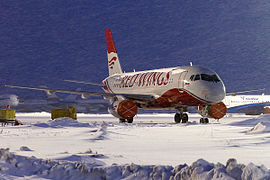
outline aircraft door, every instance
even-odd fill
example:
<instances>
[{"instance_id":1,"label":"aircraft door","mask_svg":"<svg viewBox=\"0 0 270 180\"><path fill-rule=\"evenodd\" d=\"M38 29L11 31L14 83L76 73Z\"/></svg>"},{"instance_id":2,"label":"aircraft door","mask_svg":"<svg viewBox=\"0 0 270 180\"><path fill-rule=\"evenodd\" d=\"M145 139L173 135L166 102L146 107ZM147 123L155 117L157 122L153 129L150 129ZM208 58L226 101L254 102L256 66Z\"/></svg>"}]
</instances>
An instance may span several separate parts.
<instances>
[{"instance_id":1,"label":"aircraft door","mask_svg":"<svg viewBox=\"0 0 270 180\"><path fill-rule=\"evenodd\" d=\"M185 87L185 79L188 72L189 71L185 71L181 72L179 76L178 85L179 89L184 89Z\"/></svg>"}]
</instances>

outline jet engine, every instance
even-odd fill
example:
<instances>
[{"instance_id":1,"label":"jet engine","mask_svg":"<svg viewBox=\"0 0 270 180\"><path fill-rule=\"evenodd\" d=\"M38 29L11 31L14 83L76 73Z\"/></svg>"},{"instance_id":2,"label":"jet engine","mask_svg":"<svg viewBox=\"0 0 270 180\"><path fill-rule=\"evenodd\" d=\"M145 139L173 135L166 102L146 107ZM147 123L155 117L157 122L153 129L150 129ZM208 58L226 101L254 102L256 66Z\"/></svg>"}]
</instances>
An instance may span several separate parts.
<instances>
[{"instance_id":1,"label":"jet engine","mask_svg":"<svg viewBox=\"0 0 270 180\"><path fill-rule=\"evenodd\" d=\"M225 116L227 112L227 108L225 104L223 102L219 102L219 103L211 105L200 105L198 108L198 113L204 117L207 117L216 119L220 119Z\"/></svg>"},{"instance_id":2,"label":"jet engine","mask_svg":"<svg viewBox=\"0 0 270 180\"><path fill-rule=\"evenodd\" d=\"M114 101L109 109L108 109L111 114L116 117L122 119L131 119L136 115L138 111L138 107L137 104L130 100L123 100L121 101Z\"/></svg>"}]
</instances>

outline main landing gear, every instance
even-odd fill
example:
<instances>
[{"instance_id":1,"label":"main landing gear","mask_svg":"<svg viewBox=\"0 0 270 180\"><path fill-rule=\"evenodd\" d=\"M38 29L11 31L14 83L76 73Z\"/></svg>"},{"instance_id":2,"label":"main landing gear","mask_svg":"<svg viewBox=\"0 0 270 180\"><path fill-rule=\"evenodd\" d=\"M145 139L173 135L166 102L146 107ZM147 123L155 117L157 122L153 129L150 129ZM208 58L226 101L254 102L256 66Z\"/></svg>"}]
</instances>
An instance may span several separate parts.
<instances>
[{"instance_id":1,"label":"main landing gear","mask_svg":"<svg viewBox=\"0 0 270 180\"><path fill-rule=\"evenodd\" d=\"M127 119L120 118L119 121L120 123L129 122L127 123L132 123L133 122L133 118Z\"/></svg>"},{"instance_id":2,"label":"main landing gear","mask_svg":"<svg viewBox=\"0 0 270 180\"><path fill-rule=\"evenodd\" d=\"M181 123L179 122L186 123L188 122L188 117L187 113L182 112L185 110L182 108L180 108L179 111L181 113L176 113L174 117L175 123Z\"/></svg>"},{"instance_id":3,"label":"main landing gear","mask_svg":"<svg viewBox=\"0 0 270 180\"><path fill-rule=\"evenodd\" d=\"M185 113L176 113L174 119L176 123L181 123L179 122L186 123L188 122L188 115Z\"/></svg>"}]
</instances>

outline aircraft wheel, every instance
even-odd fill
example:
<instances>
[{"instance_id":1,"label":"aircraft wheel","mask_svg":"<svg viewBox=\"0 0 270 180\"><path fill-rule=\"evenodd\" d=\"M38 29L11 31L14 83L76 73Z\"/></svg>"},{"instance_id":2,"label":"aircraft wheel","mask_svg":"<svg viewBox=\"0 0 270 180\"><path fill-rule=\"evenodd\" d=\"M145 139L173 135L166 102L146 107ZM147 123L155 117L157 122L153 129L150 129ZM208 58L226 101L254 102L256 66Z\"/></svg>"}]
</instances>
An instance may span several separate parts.
<instances>
[{"instance_id":1,"label":"aircraft wheel","mask_svg":"<svg viewBox=\"0 0 270 180\"><path fill-rule=\"evenodd\" d=\"M178 113L176 113L174 117L175 123L180 123L181 121L181 115Z\"/></svg>"},{"instance_id":2,"label":"aircraft wheel","mask_svg":"<svg viewBox=\"0 0 270 180\"><path fill-rule=\"evenodd\" d=\"M188 116L185 112L182 116L182 123L187 123L188 121Z\"/></svg>"},{"instance_id":3,"label":"aircraft wheel","mask_svg":"<svg viewBox=\"0 0 270 180\"><path fill-rule=\"evenodd\" d=\"M207 118L201 118L200 121L200 123L205 124L209 123L209 119Z\"/></svg>"},{"instance_id":4,"label":"aircraft wheel","mask_svg":"<svg viewBox=\"0 0 270 180\"><path fill-rule=\"evenodd\" d=\"M122 123L126 122L126 120L122 118L121 119L120 117L119 122Z\"/></svg>"},{"instance_id":5,"label":"aircraft wheel","mask_svg":"<svg viewBox=\"0 0 270 180\"><path fill-rule=\"evenodd\" d=\"M133 118L129 119L127 119L128 124L129 123L132 123L133 122Z\"/></svg>"}]
</instances>

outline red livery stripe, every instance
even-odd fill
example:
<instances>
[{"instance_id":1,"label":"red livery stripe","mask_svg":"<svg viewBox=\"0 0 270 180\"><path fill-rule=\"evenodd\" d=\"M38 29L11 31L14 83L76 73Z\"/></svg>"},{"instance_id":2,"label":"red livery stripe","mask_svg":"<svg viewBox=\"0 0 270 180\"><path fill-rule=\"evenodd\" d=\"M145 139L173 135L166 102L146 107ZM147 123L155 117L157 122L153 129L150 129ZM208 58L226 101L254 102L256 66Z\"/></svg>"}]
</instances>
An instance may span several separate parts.
<instances>
[{"instance_id":1,"label":"red livery stripe","mask_svg":"<svg viewBox=\"0 0 270 180\"><path fill-rule=\"evenodd\" d=\"M117 53L113 40L111 32L109 29L106 29L106 36L107 48L108 54L112 52Z\"/></svg>"}]
</instances>

